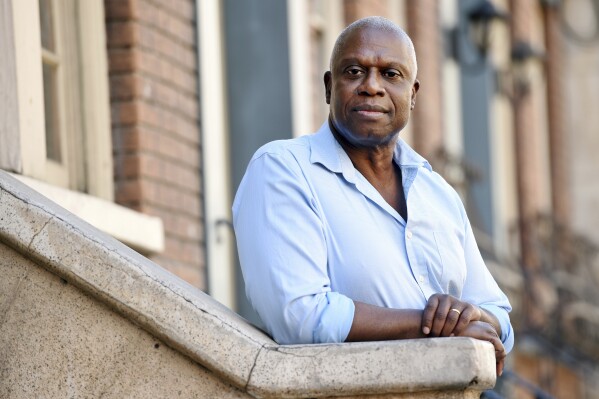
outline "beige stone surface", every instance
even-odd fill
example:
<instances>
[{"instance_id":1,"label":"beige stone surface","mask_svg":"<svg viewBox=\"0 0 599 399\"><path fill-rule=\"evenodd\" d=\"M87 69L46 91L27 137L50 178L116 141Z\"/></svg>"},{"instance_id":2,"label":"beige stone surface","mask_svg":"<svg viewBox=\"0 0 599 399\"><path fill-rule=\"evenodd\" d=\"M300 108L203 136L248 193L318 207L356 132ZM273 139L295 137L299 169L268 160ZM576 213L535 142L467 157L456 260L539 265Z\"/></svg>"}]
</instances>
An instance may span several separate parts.
<instances>
[{"instance_id":1,"label":"beige stone surface","mask_svg":"<svg viewBox=\"0 0 599 399\"><path fill-rule=\"evenodd\" d=\"M60 278L38 267L4 245L0 244L0 360L0 398L123 398L127 397L150 398L242 398L248 396L180 353L168 347L163 341L152 336Z\"/></svg>"},{"instance_id":2,"label":"beige stone surface","mask_svg":"<svg viewBox=\"0 0 599 399\"><path fill-rule=\"evenodd\" d=\"M262 397L296 397L300 395L343 395L356 394L430 391L443 389L461 391L491 386L495 379L494 370L488 368L489 363L494 364L494 354L488 351L488 343L468 338L440 338L397 341L342 344L282 346L261 351L248 385L248 390Z\"/></svg>"},{"instance_id":3,"label":"beige stone surface","mask_svg":"<svg viewBox=\"0 0 599 399\"><path fill-rule=\"evenodd\" d=\"M75 285L119 312L124 316L208 368L224 376L236 385L242 386L246 384L255 358L263 345L274 343L271 339L247 323L240 317L199 290L186 283L134 251L54 204L3 172L0 172L0 239L38 261L50 271Z\"/></svg>"},{"instance_id":4,"label":"beige stone surface","mask_svg":"<svg viewBox=\"0 0 599 399\"><path fill-rule=\"evenodd\" d=\"M450 398L474 397L494 384L494 351L489 343L463 338L322 345L280 346L240 317L202 292L179 279L122 244L98 231L0 170L0 276L0 382L0 397L230 397L289 398L293 397Z\"/></svg>"}]
</instances>

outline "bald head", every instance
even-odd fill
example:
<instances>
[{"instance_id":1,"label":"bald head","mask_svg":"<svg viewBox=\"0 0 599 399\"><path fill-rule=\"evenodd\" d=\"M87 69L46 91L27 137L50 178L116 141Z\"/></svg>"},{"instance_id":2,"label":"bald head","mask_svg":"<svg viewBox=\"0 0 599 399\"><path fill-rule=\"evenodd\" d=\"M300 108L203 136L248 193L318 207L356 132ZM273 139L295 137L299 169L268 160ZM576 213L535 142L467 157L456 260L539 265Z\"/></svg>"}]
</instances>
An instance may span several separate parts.
<instances>
[{"instance_id":1,"label":"bald head","mask_svg":"<svg viewBox=\"0 0 599 399\"><path fill-rule=\"evenodd\" d=\"M403 42L405 43L408 48L411 55L411 61L413 61L413 65L414 77L417 73L417 65L416 56L413 44L410 38L403 29L388 19L378 16L372 16L357 20L349 25L341 32L336 41L332 51L330 62L330 69L333 70L333 66L346 44L347 40L351 37L354 32L366 29L372 29L390 33L394 35Z\"/></svg>"}]
</instances>

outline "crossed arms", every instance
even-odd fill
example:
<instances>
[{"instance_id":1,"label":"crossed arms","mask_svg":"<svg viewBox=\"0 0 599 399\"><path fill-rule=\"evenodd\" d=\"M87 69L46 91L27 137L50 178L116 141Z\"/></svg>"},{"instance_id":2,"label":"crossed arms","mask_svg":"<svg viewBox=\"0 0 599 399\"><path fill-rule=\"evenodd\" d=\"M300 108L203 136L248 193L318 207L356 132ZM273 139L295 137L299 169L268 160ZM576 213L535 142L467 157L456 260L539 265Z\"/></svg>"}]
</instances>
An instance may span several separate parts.
<instances>
[{"instance_id":1,"label":"crossed arms","mask_svg":"<svg viewBox=\"0 0 599 399\"><path fill-rule=\"evenodd\" d=\"M424 310L410 309L393 309L380 307L355 301L355 311L352 325L346 341L369 341L437 337L461 336L474 338L490 342L495 349L497 375L501 375L507 353L500 339L501 333L501 328L498 321L494 315L476 306L459 300L449 295L441 294L436 294L430 297Z\"/></svg>"}]
</instances>

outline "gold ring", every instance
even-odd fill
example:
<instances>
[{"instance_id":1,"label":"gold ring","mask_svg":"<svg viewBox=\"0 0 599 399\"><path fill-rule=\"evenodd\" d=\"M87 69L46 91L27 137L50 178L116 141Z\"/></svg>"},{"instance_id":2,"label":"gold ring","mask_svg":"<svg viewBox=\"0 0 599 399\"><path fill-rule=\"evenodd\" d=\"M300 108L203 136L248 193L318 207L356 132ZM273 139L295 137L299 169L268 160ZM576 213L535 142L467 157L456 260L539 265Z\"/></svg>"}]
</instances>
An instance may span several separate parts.
<instances>
[{"instance_id":1,"label":"gold ring","mask_svg":"<svg viewBox=\"0 0 599 399\"><path fill-rule=\"evenodd\" d=\"M461 316L461 312L457 309L453 308L449 310L452 311L453 311L457 313L459 317L460 314Z\"/></svg>"}]
</instances>

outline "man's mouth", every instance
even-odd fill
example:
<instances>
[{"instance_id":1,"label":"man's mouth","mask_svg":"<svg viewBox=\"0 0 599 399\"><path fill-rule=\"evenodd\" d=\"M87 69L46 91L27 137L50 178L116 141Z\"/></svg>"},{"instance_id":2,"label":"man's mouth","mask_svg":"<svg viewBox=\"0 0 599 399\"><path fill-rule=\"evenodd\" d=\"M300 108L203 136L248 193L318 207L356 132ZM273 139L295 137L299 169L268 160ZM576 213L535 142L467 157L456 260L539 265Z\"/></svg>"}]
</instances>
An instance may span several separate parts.
<instances>
[{"instance_id":1,"label":"man's mouth","mask_svg":"<svg viewBox=\"0 0 599 399\"><path fill-rule=\"evenodd\" d=\"M388 111L383 107L375 105L361 105L353 108L354 111L363 116L372 117L382 116L382 115L387 113Z\"/></svg>"}]
</instances>

